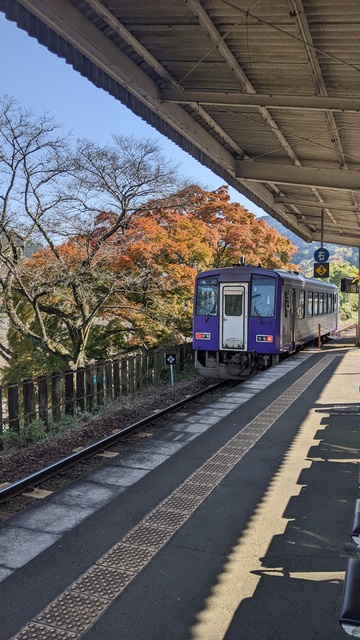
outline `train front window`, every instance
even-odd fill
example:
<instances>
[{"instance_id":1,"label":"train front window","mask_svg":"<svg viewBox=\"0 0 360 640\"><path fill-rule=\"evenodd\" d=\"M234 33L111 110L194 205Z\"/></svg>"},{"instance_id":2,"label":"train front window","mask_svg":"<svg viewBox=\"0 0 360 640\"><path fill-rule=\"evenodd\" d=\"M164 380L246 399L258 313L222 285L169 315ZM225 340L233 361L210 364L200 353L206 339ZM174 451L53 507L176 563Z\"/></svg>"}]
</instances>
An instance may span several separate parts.
<instances>
[{"instance_id":1,"label":"train front window","mask_svg":"<svg viewBox=\"0 0 360 640\"><path fill-rule=\"evenodd\" d=\"M235 294L225 294L225 316L242 316L242 309L243 305L242 302L243 296Z\"/></svg>"},{"instance_id":2,"label":"train front window","mask_svg":"<svg viewBox=\"0 0 360 640\"><path fill-rule=\"evenodd\" d=\"M195 312L196 316L216 316L218 311L218 276L208 276L210 277L199 278L197 283L196 307Z\"/></svg>"},{"instance_id":3,"label":"train front window","mask_svg":"<svg viewBox=\"0 0 360 640\"><path fill-rule=\"evenodd\" d=\"M252 317L275 317L275 278L259 275L255 275L252 277L251 290L251 304L250 313Z\"/></svg>"}]
</instances>

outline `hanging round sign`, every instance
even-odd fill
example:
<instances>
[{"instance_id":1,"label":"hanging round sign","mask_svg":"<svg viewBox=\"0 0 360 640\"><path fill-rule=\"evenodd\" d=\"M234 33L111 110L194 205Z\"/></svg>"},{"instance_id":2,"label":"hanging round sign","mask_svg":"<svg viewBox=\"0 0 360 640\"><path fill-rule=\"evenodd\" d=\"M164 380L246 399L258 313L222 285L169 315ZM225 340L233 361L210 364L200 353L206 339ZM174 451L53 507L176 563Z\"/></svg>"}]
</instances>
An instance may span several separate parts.
<instances>
[{"instance_id":1,"label":"hanging round sign","mask_svg":"<svg viewBox=\"0 0 360 640\"><path fill-rule=\"evenodd\" d=\"M323 263L328 261L329 257L329 252L327 249L323 248L318 248L314 253L314 259L316 262Z\"/></svg>"}]
</instances>

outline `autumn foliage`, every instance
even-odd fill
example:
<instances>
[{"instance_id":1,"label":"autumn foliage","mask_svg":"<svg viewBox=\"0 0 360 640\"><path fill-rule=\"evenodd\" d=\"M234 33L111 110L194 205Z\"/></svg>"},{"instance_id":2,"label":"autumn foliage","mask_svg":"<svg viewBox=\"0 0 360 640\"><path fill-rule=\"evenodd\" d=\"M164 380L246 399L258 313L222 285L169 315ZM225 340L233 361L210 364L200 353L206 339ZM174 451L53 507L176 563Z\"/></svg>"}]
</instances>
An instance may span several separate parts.
<instances>
[{"instance_id":1,"label":"autumn foliage","mask_svg":"<svg viewBox=\"0 0 360 640\"><path fill-rule=\"evenodd\" d=\"M23 262L31 280L43 284L42 308L48 312L48 323L52 317L56 334L66 341L71 322L81 315L72 294L72 282L77 279L86 314L98 305L96 317L88 326L86 337L86 353L88 358L103 358L116 355L121 349L144 345L152 347L182 340L191 334L191 302L194 278L198 271L237 264L241 255L249 263L271 268L287 267L294 248L289 241L237 203L230 201L227 187L223 186L214 191L206 191L197 186L191 186L164 200L150 202L148 207L133 215L125 230L121 228L100 243L92 263L87 265L87 258L116 222L116 214L105 212L98 214L94 228L91 233L76 236L58 247L56 252L44 249ZM101 302L103 288L108 293Z\"/></svg>"},{"instance_id":2,"label":"autumn foliage","mask_svg":"<svg viewBox=\"0 0 360 640\"><path fill-rule=\"evenodd\" d=\"M56 370L75 369L90 360L113 357L130 347L150 347L170 344L191 337L191 303L194 279L197 271L237 263L242 255L251 263L271 267L287 266L292 250L290 243L238 204L230 201L227 186L208 192L197 186L186 185L172 161L164 157L157 141L114 134L112 143L101 146L89 140L73 141L59 132L59 126L45 113L39 117L6 96L0 99L0 207L1 223L0 246L0 292L3 310L9 323L9 345L13 353L6 374L16 380Z\"/></svg>"}]
</instances>

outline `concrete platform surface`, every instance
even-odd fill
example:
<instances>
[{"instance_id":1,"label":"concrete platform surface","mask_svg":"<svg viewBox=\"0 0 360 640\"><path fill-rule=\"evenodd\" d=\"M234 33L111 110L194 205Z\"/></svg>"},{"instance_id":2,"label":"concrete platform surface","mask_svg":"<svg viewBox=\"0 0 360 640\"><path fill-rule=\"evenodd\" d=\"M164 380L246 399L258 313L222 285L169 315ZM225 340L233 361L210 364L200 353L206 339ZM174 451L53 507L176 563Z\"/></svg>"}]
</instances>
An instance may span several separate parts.
<instances>
[{"instance_id":1,"label":"concrete platform surface","mask_svg":"<svg viewBox=\"0 0 360 640\"><path fill-rule=\"evenodd\" d=\"M230 391L206 408L169 422L163 431L132 448L127 454L105 460L103 467L7 521L0 529L0 640L18 639L153 640L340 640L347 637L338 621L347 558L357 554L350 536L358 487L360 396L359 349L340 346L335 349L305 351Z\"/></svg>"}]
</instances>

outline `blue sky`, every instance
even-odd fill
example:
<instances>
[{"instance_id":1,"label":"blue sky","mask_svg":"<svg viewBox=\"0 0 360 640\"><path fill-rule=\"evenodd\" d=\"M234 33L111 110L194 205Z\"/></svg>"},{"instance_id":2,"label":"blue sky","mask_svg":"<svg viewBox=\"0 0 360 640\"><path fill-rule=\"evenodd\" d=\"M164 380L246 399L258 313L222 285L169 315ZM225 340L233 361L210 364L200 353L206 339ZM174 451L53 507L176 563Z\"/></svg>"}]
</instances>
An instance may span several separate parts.
<instances>
[{"instance_id":1,"label":"blue sky","mask_svg":"<svg viewBox=\"0 0 360 640\"><path fill-rule=\"evenodd\" d=\"M0 69L0 93L12 96L24 107L33 109L35 113L40 113L45 109L60 124L76 138L86 137L104 145L110 142L112 134L138 135L158 140L166 156L181 164L181 173L192 178L206 188L214 189L224 184L221 179L143 121L120 103L104 91L97 88L75 71L63 60L50 52L13 23L5 19L4 14L0 12L0 58L2 62ZM263 211L233 189L229 190L233 201L239 202L255 215L265 215Z\"/></svg>"}]
</instances>

